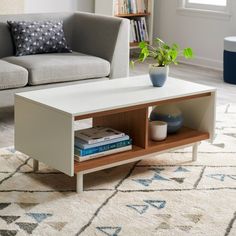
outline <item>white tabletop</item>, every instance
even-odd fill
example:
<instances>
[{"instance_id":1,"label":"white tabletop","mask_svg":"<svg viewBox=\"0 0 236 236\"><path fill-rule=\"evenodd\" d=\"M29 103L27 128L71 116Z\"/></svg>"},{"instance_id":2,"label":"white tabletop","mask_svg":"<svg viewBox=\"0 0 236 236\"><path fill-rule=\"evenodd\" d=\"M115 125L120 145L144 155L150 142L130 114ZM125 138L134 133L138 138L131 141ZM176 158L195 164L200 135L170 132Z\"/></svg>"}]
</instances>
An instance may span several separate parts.
<instances>
[{"instance_id":1,"label":"white tabletop","mask_svg":"<svg viewBox=\"0 0 236 236\"><path fill-rule=\"evenodd\" d=\"M59 87L20 93L16 94L16 96L38 103L40 105L46 106L68 114L73 116L77 116L110 110L120 108L143 104L186 96L195 95L201 93L216 91L214 88L170 77L162 88L153 87L151 83L148 74L144 76L140 76L121 79L116 79L107 81L103 81Z\"/></svg>"}]
</instances>

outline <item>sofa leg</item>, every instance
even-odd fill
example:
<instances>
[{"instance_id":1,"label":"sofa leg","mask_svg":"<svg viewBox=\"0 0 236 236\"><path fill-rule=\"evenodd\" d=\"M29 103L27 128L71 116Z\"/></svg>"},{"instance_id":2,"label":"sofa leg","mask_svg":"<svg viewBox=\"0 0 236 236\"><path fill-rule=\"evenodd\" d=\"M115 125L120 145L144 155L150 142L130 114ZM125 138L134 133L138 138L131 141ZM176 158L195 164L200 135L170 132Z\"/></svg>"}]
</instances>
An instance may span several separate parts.
<instances>
[{"instance_id":1,"label":"sofa leg","mask_svg":"<svg viewBox=\"0 0 236 236\"><path fill-rule=\"evenodd\" d=\"M39 162L37 160L33 159L33 171L36 172L39 170Z\"/></svg>"},{"instance_id":2,"label":"sofa leg","mask_svg":"<svg viewBox=\"0 0 236 236\"><path fill-rule=\"evenodd\" d=\"M80 172L79 171L76 175L76 192L78 193L82 193L83 191L83 174Z\"/></svg>"}]
</instances>

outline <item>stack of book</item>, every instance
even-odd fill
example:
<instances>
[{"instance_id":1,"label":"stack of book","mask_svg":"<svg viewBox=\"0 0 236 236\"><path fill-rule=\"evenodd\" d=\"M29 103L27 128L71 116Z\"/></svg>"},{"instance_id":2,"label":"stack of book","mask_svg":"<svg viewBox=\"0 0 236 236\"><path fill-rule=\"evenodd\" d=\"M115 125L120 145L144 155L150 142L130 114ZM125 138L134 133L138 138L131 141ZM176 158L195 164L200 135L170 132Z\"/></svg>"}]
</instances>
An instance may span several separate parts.
<instances>
[{"instance_id":1,"label":"stack of book","mask_svg":"<svg viewBox=\"0 0 236 236\"><path fill-rule=\"evenodd\" d=\"M117 153L127 151L132 149L132 141L129 136L122 132L109 128L97 126L92 128L81 130L75 132L75 143L74 152L76 161L80 162L100 157Z\"/></svg>"},{"instance_id":2,"label":"stack of book","mask_svg":"<svg viewBox=\"0 0 236 236\"><path fill-rule=\"evenodd\" d=\"M131 43L134 42L149 41L148 31L147 29L146 18L144 17L138 17L140 18L130 20L130 41Z\"/></svg>"},{"instance_id":3,"label":"stack of book","mask_svg":"<svg viewBox=\"0 0 236 236\"><path fill-rule=\"evenodd\" d=\"M116 0L115 5L115 15L130 14L147 13L148 11L148 0Z\"/></svg>"}]
</instances>

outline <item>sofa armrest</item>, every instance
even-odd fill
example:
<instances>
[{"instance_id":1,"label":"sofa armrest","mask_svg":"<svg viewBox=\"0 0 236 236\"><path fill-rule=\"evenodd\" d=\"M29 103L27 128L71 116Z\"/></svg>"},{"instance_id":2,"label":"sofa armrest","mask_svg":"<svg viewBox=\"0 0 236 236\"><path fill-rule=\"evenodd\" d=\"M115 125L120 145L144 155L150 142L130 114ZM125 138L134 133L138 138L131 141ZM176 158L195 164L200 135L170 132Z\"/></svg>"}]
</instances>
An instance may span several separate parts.
<instances>
[{"instance_id":1,"label":"sofa armrest","mask_svg":"<svg viewBox=\"0 0 236 236\"><path fill-rule=\"evenodd\" d=\"M104 59L110 62L111 66L110 78L116 78L127 77L129 72L129 26L130 28L129 20L113 17L99 15L87 13L83 13L77 12L74 16L73 36L72 49L75 51L99 57Z\"/></svg>"}]
</instances>

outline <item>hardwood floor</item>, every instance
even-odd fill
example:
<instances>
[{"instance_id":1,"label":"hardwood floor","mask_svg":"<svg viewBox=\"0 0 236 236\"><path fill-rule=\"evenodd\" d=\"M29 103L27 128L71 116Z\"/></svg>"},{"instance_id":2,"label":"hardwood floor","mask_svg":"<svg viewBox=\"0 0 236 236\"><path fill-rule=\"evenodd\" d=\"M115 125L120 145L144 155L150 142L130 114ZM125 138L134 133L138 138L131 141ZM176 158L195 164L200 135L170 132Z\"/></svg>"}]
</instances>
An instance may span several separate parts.
<instances>
[{"instance_id":1,"label":"hardwood floor","mask_svg":"<svg viewBox=\"0 0 236 236\"><path fill-rule=\"evenodd\" d=\"M199 83L212 86L218 89L217 101L217 105L224 104L232 103L236 103L236 85L231 85L223 82L223 77L222 72L212 70L199 67L182 64L178 66L172 66L170 69L170 76L178 78L185 80ZM13 108L8 109L0 111L0 147L13 146L14 142L14 117ZM136 64L134 69L130 69L130 76L140 75L148 73L148 65L144 64Z\"/></svg>"},{"instance_id":2,"label":"hardwood floor","mask_svg":"<svg viewBox=\"0 0 236 236\"><path fill-rule=\"evenodd\" d=\"M181 64L177 66L172 66L170 69L170 76L188 81L199 83L206 85L212 86L217 88L217 104L219 104L236 103L236 85L232 85L230 84L224 83L223 78L223 74L222 72L204 68L200 67L183 64ZM134 70L131 69L130 75L133 76L143 74L147 74L148 72L148 66L145 64L136 64Z\"/></svg>"}]
</instances>

